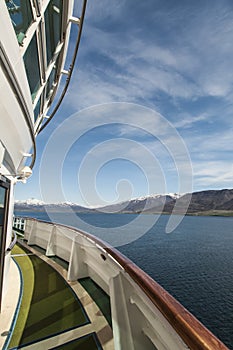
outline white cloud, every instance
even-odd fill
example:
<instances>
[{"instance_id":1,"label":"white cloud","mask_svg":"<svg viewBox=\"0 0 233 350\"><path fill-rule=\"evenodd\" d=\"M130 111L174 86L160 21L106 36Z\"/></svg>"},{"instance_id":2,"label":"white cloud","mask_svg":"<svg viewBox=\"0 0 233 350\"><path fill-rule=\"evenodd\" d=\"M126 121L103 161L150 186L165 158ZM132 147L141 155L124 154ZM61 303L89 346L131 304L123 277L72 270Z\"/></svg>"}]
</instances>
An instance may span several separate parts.
<instances>
[{"instance_id":1,"label":"white cloud","mask_svg":"<svg viewBox=\"0 0 233 350\"><path fill-rule=\"evenodd\" d=\"M192 116L187 113L185 114L180 114L179 116L179 120L173 123L174 127L179 128L188 128L192 127L195 123L200 123L198 122L209 120L210 116L206 113L204 113L198 116Z\"/></svg>"},{"instance_id":2,"label":"white cloud","mask_svg":"<svg viewBox=\"0 0 233 350\"><path fill-rule=\"evenodd\" d=\"M211 161L203 163L204 162L198 162L194 164L194 180L195 186L205 188L209 187L216 188L222 188L224 187L233 188L233 165L226 161L222 161L218 160L216 161Z\"/></svg>"},{"instance_id":3,"label":"white cloud","mask_svg":"<svg viewBox=\"0 0 233 350\"><path fill-rule=\"evenodd\" d=\"M144 34L143 39L137 37L137 24L126 32L103 29L96 26L87 28L86 40L88 44L87 53L96 51L114 63L115 67L109 68L100 66L95 70L101 81L103 72L109 79L109 83L112 87L111 91L105 90L106 101L115 94L115 99L122 97L115 85L125 90L125 95L134 100L140 97L140 89L142 97L150 97L158 91L162 91L173 97L189 98L203 96L215 96L224 97L230 92L233 75L231 67L233 50L231 45L233 30L231 15L227 13L226 8L215 3L212 7L207 9L203 3L203 11L195 7L193 18L189 15L190 21L189 26L186 21L184 30L179 32L179 39L176 34L169 33L170 37L174 39L172 43L166 46L146 37L146 27L142 18L141 30ZM116 6L118 10L116 14L112 15L112 19L119 20L119 28L127 15L124 11L124 2L118 2ZM171 21L177 20L172 13ZM102 5L100 11L104 11ZM185 21L179 16L180 20Z\"/></svg>"},{"instance_id":4,"label":"white cloud","mask_svg":"<svg viewBox=\"0 0 233 350\"><path fill-rule=\"evenodd\" d=\"M222 157L227 156L226 152L233 152L233 147L232 136L233 132L231 128L227 130L216 131L210 134L204 133L196 136L190 137L185 138L185 141L190 151L198 158L200 155L206 159L214 157L216 159L221 158L222 153Z\"/></svg>"}]
</instances>

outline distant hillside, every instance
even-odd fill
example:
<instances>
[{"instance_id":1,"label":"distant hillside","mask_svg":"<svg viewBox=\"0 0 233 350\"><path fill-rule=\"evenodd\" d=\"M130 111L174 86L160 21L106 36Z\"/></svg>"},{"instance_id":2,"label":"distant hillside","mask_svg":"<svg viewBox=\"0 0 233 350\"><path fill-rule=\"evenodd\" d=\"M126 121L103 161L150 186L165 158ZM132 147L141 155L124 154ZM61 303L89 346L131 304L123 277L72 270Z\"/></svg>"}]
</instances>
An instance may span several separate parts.
<instances>
[{"instance_id":1,"label":"distant hillside","mask_svg":"<svg viewBox=\"0 0 233 350\"><path fill-rule=\"evenodd\" d=\"M15 201L15 211L46 211L63 212L71 209L76 212L85 213L91 212L124 213L161 213L168 214L173 213L177 214L200 215L220 215L233 216L233 189L224 189L222 190L210 190L197 192L180 196L176 194L156 195L152 195L138 198L112 205L111 205L96 209L85 208L77 204L68 202L55 204L46 204L40 201L34 199L25 201ZM185 211L188 206L187 212Z\"/></svg>"},{"instance_id":2,"label":"distant hillside","mask_svg":"<svg viewBox=\"0 0 233 350\"><path fill-rule=\"evenodd\" d=\"M206 212L212 212L216 214L218 211L220 215L223 211L229 212L233 212L233 189L225 189L221 190L211 190L198 192L194 192L192 195L190 204L188 210L188 214L196 214ZM181 208L188 195L183 195L179 200L179 205Z\"/></svg>"},{"instance_id":3,"label":"distant hillside","mask_svg":"<svg viewBox=\"0 0 233 350\"><path fill-rule=\"evenodd\" d=\"M169 194L165 195L152 195L138 198L116 204L103 207L101 210L107 212L119 212L126 213L155 212L160 212L165 210L165 208L169 207L173 207L177 198L180 197L176 194Z\"/></svg>"},{"instance_id":4,"label":"distant hillside","mask_svg":"<svg viewBox=\"0 0 233 350\"><path fill-rule=\"evenodd\" d=\"M135 199L115 205L107 206L101 209L104 211L111 212L136 213L144 212L147 213L164 213L168 214L172 213L179 214L200 215L204 214L213 215L233 215L233 190L223 189L225 190L211 190L196 192L179 196L175 194L147 196L147 197Z\"/></svg>"}]
</instances>

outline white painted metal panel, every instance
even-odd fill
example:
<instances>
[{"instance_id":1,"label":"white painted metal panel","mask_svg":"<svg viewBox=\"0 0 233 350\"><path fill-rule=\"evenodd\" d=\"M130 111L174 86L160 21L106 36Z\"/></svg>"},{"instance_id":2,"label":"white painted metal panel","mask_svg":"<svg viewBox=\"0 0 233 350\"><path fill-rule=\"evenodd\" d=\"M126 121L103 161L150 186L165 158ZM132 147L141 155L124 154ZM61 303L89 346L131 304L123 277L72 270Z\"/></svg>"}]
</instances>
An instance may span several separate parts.
<instances>
[{"instance_id":1,"label":"white painted metal panel","mask_svg":"<svg viewBox=\"0 0 233 350\"><path fill-rule=\"evenodd\" d=\"M1 24L0 29L0 39L1 43L12 66L17 79L21 86L23 91L25 100L29 109L31 113L31 120L33 120L33 115L32 106L31 95L27 81L27 78L22 57L20 52L20 48L17 40L15 32L13 28L9 14L6 6L5 1L0 1ZM1 83L0 79L0 92L2 95ZM2 96L0 94L1 98L2 100Z\"/></svg>"}]
</instances>

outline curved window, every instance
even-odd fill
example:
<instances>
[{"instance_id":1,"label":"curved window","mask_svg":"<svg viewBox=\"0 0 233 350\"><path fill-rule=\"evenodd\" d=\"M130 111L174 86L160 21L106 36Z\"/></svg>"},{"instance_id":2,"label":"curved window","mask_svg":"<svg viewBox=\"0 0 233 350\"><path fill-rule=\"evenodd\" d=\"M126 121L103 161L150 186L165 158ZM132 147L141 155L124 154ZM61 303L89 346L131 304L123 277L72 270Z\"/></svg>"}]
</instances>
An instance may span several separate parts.
<instances>
[{"instance_id":1,"label":"curved window","mask_svg":"<svg viewBox=\"0 0 233 350\"><path fill-rule=\"evenodd\" d=\"M47 57L47 61L48 65L49 63L52 59L56 48L61 39L61 28L62 6L62 1L60 0L51 0L47 8L44 16L45 18L46 40Z\"/></svg>"},{"instance_id":2,"label":"curved window","mask_svg":"<svg viewBox=\"0 0 233 350\"><path fill-rule=\"evenodd\" d=\"M46 86L46 99L49 99L53 91L55 79L55 74L56 72L55 67L54 67L51 73Z\"/></svg>"},{"instance_id":3,"label":"curved window","mask_svg":"<svg viewBox=\"0 0 233 350\"><path fill-rule=\"evenodd\" d=\"M51 72L49 77L47 81L46 88L46 99L49 100L53 92L55 87L56 87L58 79L57 70L58 72L58 67L59 57L61 56L58 56Z\"/></svg>"},{"instance_id":4,"label":"curved window","mask_svg":"<svg viewBox=\"0 0 233 350\"><path fill-rule=\"evenodd\" d=\"M33 17L31 5L30 0L5 0L11 19L14 29L16 33L17 37L19 43L22 44L26 32L28 28L33 21Z\"/></svg>"},{"instance_id":5,"label":"curved window","mask_svg":"<svg viewBox=\"0 0 233 350\"><path fill-rule=\"evenodd\" d=\"M33 101L35 97L38 90L40 86L40 74L39 61L37 43L36 35L34 35L26 52L24 56L24 62L29 84L32 97Z\"/></svg>"},{"instance_id":6,"label":"curved window","mask_svg":"<svg viewBox=\"0 0 233 350\"><path fill-rule=\"evenodd\" d=\"M36 121L40 115L41 103L41 97L38 101L34 110L34 122L36 122Z\"/></svg>"}]
</instances>

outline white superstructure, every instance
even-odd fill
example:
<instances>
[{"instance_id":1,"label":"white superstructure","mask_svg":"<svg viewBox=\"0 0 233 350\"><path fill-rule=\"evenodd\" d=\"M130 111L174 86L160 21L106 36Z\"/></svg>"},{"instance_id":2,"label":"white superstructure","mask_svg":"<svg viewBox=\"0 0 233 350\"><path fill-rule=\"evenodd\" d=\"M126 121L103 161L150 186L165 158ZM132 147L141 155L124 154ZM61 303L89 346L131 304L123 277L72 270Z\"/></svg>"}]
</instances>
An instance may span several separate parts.
<instances>
[{"instance_id":1,"label":"white superstructure","mask_svg":"<svg viewBox=\"0 0 233 350\"><path fill-rule=\"evenodd\" d=\"M0 223L1 233L0 247L1 257L0 280L0 305L1 303L1 296L6 294L9 255L5 251L10 243L12 234L13 194L14 184L18 181L24 181L31 175L36 155L36 146L35 139L37 135L55 113L49 110L56 94L60 82L64 75L64 90L61 94L63 99L72 72L69 63L73 66L73 62L66 63L68 68L64 67L67 51L71 24L77 25L77 43L74 49L73 61L76 56L81 33L82 23L86 4L84 0L80 17L73 17L74 0L0 0L0 116L1 120L0 135L0 199L1 219Z\"/></svg>"}]
</instances>

